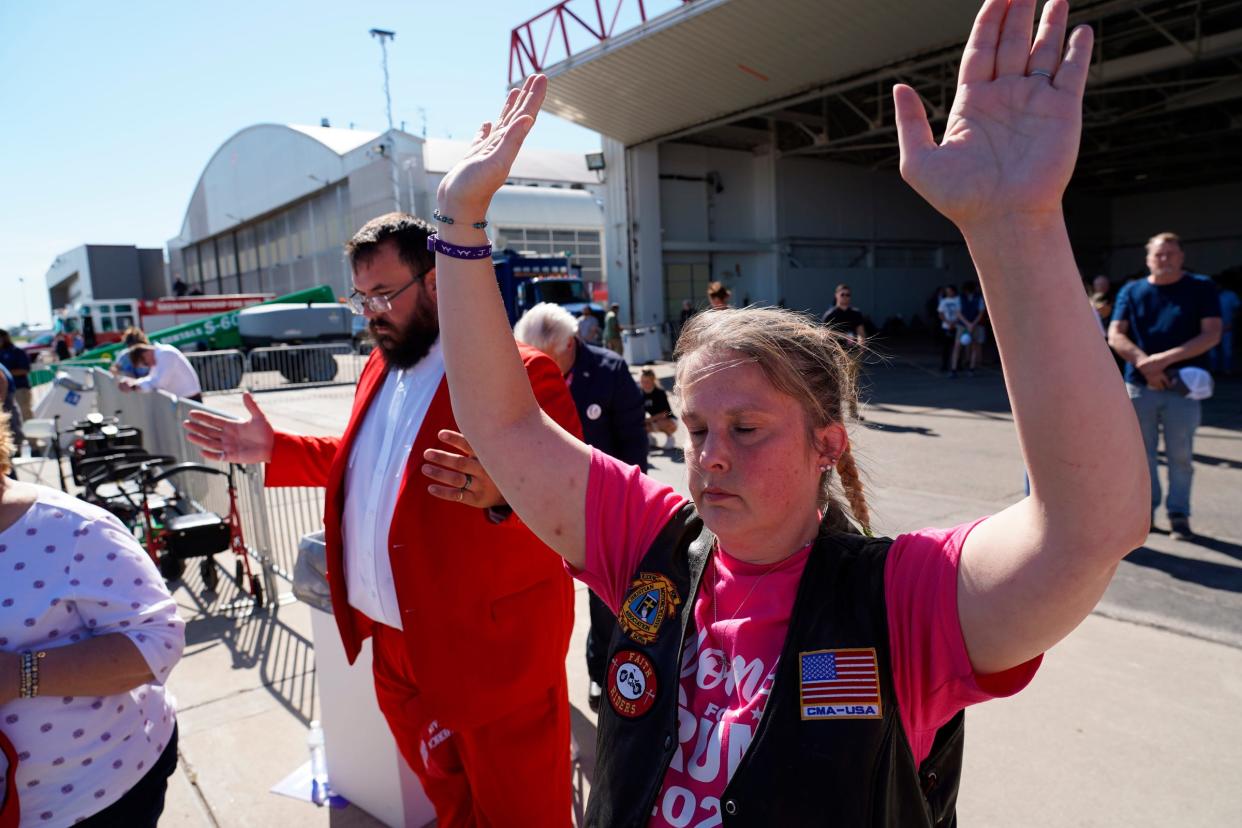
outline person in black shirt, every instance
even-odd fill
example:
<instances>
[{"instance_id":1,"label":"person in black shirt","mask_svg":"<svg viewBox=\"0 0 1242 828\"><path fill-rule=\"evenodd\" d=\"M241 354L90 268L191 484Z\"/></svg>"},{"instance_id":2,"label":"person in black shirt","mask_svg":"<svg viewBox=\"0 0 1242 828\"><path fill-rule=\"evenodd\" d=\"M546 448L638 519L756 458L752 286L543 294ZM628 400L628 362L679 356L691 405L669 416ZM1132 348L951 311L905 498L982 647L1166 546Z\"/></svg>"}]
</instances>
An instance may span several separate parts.
<instances>
[{"instance_id":1,"label":"person in black shirt","mask_svg":"<svg viewBox=\"0 0 1242 828\"><path fill-rule=\"evenodd\" d=\"M842 283L837 285L835 292L836 304L822 315L821 322L845 338L853 347L854 354L852 380L856 383L858 372L858 360L866 338L865 320L862 313L851 306L852 292L848 284ZM856 395L850 395L850 416L862 420L857 408Z\"/></svg>"},{"instance_id":2,"label":"person in black shirt","mask_svg":"<svg viewBox=\"0 0 1242 828\"><path fill-rule=\"evenodd\" d=\"M857 345L863 345L866 336L865 321L862 313L851 306L852 291L847 284L842 283L837 286L835 293L836 304L822 315L821 322L835 330Z\"/></svg>"},{"instance_id":3,"label":"person in black shirt","mask_svg":"<svg viewBox=\"0 0 1242 828\"><path fill-rule=\"evenodd\" d=\"M677 429L677 418L673 413L666 392L657 384L655 372L650 369L644 369L640 374L640 387L644 396L645 426L650 444L653 448L657 447L656 432L665 434L664 450L676 448L675 437Z\"/></svg>"}]
</instances>

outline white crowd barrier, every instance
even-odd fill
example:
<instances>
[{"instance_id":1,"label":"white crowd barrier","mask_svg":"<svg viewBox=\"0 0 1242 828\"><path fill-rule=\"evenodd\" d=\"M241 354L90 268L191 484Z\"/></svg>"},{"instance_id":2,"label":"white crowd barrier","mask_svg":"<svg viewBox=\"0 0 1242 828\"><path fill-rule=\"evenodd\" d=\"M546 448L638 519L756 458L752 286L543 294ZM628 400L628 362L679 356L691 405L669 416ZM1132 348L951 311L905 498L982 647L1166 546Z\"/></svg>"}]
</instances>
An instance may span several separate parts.
<instances>
[{"instance_id":1,"label":"white crowd barrier","mask_svg":"<svg viewBox=\"0 0 1242 828\"><path fill-rule=\"evenodd\" d=\"M290 593L299 540L304 535L322 528L323 489L310 487L265 489L263 465L234 466L234 477L244 539L252 561L261 567L265 603L274 604ZM178 462L194 462L225 470L225 464L205 458L196 446L187 440L182 424L195 409L231 416L208 406L162 392L120 392L115 377L97 369L93 376L98 413L118 417L123 423L141 430L143 447L151 454L172 456ZM222 515L227 514L229 507L226 480L219 476L191 475L182 482L188 493L208 509Z\"/></svg>"}]
</instances>

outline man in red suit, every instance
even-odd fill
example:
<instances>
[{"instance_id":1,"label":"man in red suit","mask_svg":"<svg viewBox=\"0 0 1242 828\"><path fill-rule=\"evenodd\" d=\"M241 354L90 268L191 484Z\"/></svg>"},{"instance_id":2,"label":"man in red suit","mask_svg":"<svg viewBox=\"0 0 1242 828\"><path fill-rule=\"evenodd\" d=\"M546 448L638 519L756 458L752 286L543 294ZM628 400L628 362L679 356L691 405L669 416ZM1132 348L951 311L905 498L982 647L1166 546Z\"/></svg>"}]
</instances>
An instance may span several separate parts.
<instances>
[{"instance_id":1,"label":"man in red suit","mask_svg":"<svg viewBox=\"0 0 1242 828\"><path fill-rule=\"evenodd\" d=\"M457 431L439 349L434 258L425 248L431 226L412 216L395 212L368 222L346 246L355 277L351 306L366 316L377 346L360 377L349 425L340 439L275 433L249 394L244 398L251 419L237 422L196 411L186 425L188 436L208 457L239 462L265 462L268 486L326 486L325 518L328 570L334 613L348 658L353 662L365 637L372 636L376 696L405 759L418 775L442 825L568 824L571 816L570 736L565 661L573 620L573 589L559 559L505 508L500 495ZM554 362L535 350L521 349L535 395L548 415L576 435L582 432L571 396ZM444 441L458 452L436 449Z\"/></svg>"}]
</instances>

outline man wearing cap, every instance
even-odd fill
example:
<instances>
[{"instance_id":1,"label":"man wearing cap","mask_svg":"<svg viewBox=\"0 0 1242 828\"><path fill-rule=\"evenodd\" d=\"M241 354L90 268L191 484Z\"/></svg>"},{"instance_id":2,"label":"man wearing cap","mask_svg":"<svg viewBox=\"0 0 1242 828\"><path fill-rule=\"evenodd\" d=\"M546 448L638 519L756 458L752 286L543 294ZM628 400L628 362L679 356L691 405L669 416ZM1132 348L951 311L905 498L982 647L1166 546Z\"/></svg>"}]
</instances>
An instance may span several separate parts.
<instances>
[{"instance_id":1,"label":"man wearing cap","mask_svg":"<svg viewBox=\"0 0 1242 828\"><path fill-rule=\"evenodd\" d=\"M176 396L202 402L202 391L198 375L183 353L176 347L162 343L136 343L127 352L134 369L146 368L148 373L140 379L123 378L118 387L123 391L147 391L164 390Z\"/></svg>"},{"instance_id":2,"label":"man wearing cap","mask_svg":"<svg viewBox=\"0 0 1242 828\"><path fill-rule=\"evenodd\" d=\"M1200 403L1211 391L1203 382L1208 366L1207 353L1219 342L1222 325L1219 297L1211 280L1183 270L1184 255L1178 235L1166 231L1150 238L1146 245L1147 277L1128 284L1118 294L1108 333L1108 343L1126 362L1124 378L1140 424L1149 461L1153 514L1161 499L1156 458L1159 431L1163 431L1168 468L1169 488L1166 506L1172 536L1183 540L1194 536L1190 528L1193 437L1201 418Z\"/></svg>"}]
</instances>

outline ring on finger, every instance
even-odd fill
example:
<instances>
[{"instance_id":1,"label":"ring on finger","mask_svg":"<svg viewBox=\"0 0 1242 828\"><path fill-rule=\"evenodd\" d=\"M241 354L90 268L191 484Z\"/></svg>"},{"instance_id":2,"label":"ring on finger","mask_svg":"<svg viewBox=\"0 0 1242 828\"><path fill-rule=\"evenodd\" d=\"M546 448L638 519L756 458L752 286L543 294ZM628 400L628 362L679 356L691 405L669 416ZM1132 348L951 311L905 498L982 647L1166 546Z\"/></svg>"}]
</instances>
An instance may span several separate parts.
<instances>
[{"instance_id":1,"label":"ring on finger","mask_svg":"<svg viewBox=\"0 0 1242 828\"><path fill-rule=\"evenodd\" d=\"M1050 83L1053 79L1053 74L1047 70L1037 69L1032 69L1028 71L1027 76L1030 77L1038 76L1046 78Z\"/></svg>"},{"instance_id":2,"label":"ring on finger","mask_svg":"<svg viewBox=\"0 0 1242 828\"><path fill-rule=\"evenodd\" d=\"M465 477L465 483L461 486L461 491L464 492L469 490L473 479L472 475L466 472Z\"/></svg>"}]
</instances>

